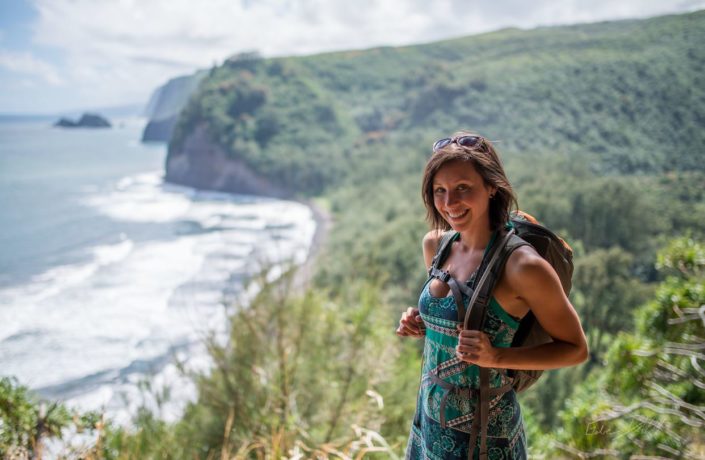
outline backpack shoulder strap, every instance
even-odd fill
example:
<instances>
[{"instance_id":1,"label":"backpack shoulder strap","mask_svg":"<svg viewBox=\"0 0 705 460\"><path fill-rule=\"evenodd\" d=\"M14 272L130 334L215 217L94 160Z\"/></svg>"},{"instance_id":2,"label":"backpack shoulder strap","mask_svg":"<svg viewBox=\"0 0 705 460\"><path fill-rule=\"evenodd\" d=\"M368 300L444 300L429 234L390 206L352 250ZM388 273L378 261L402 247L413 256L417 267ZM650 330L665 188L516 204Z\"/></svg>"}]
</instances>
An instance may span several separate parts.
<instances>
[{"instance_id":1,"label":"backpack shoulder strap","mask_svg":"<svg viewBox=\"0 0 705 460\"><path fill-rule=\"evenodd\" d=\"M511 253L519 247L528 244L516 235L514 229L511 228L501 236L487 255L478 274L479 280L476 284L465 318L464 325L464 329L478 330L482 330L486 309L495 286L501 276L505 264Z\"/></svg>"},{"instance_id":2,"label":"backpack shoulder strap","mask_svg":"<svg viewBox=\"0 0 705 460\"><path fill-rule=\"evenodd\" d=\"M452 277L448 271L441 270L440 268L448 257L451 251L452 244L458 237L460 233L453 231L443 233L436 252L428 271L429 279L436 278L448 284L454 298L457 309L458 321L462 322L466 315L466 312L462 295L464 294L471 298L474 291L466 284L459 282Z\"/></svg>"},{"instance_id":3,"label":"backpack shoulder strap","mask_svg":"<svg viewBox=\"0 0 705 460\"><path fill-rule=\"evenodd\" d=\"M452 242L457 238L458 234L457 232L450 230L443 233L440 240L435 254L432 260L431 266L429 268L428 272L430 277L434 270L438 270L443 264L449 255Z\"/></svg>"},{"instance_id":4,"label":"backpack shoulder strap","mask_svg":"<svg viewBox=\"0 0 705 460\"><path fill-rule=\"evenodd\" d=\"M466 322L465 328L481 330L484 319L485 310L496 285L503 273L504 268L508 259L514 251L520 247L529 245L530 244L515 234L514 229L510 229L498 244L493 254L487 256L491 257L483 269L481 277L475 287L475 293L470 302L470 306L471 310L479 307L477 312L471 314Z\"/></svg>"},{"instance_id":5,"label":"backpack shoulder strap","mask_svg":"<svg viewBox=\"0 0 705 460\"><path fill-rule=\"evenodd\" d=\"M492 288L488 290L488 294L492 294L491 293L502 274L507 261L515 250L523 246L530 246L532 245L520 237L515 233L513 233L503 248L498 261L491 269L490 277L492 278L492 284L488 283L488 287Z\"/></svg>"},{"instance_id":6,"label":"backpack shoulder strap","mask_svg":"<svg viewBox=\"0 0 705 460\"><path fill-rule=\"evenodd\" d=\"M493 247L487 257L489 261L481 263L481 276L476 286L465 317L464 329L482 330L486 312L492 292L501 275L507 260L513 251L520 247L528 244L516 235L514 228L510 228ZM484 460L488 459L487 432L487 427L489 423L489 402L492 391L489 380L489 368L479 367L479 399L474 420L471 429L470 445L473 450L479 436L480 442L479 459ZM511 389L512 385L508 384L503 387L493 390L498 393L502 393Z\"/></svg>"}]
</instances>

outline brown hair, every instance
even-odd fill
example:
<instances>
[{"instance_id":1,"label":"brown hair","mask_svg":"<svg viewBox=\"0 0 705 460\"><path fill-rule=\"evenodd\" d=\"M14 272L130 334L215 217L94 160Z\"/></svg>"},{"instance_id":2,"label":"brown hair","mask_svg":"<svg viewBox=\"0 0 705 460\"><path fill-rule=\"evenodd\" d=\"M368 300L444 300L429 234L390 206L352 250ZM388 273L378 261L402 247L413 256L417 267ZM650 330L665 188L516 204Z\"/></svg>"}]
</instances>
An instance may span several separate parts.
<instances>
[{"instance_id":1,"label":"brown hair","mask_svg":"<svg viewBox=\"0 0 705 460\"><path fill-rule=\"evenodd\" d=\"M436 173L446 164L453 161L463 161L471 164L483 179L485 185L495 187L496 191L490 202L489 213L491 230L496 230L508 223L510 211L518 207L515 193L504 171L502 163L492 143L480 135L481 140L479 144L473 147L464 147L455 142L450 143L432 154L425 167L422 185L422 196L427 212L427 220L431 228L445 231L451 228L447 221L443 218L434 205L433 182ZM456 133L451 137L454 139L461 136L478 136L470 132L462 131Z\"/></svg>"}]
</instances>

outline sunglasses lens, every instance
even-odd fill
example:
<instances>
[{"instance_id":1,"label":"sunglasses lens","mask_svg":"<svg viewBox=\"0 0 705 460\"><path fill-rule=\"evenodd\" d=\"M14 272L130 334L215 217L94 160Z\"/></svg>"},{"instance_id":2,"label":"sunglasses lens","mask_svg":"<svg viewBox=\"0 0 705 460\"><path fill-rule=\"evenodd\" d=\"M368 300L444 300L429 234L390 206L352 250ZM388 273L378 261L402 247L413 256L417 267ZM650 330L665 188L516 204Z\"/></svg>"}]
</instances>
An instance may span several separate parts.
<instances>
[{"instance_id":1,"label":"sunglasses lens","mask_svg":"<svg viewBox=\"0 0 705 460\"><path fill-rule=\"evenodd\" d=\"M449 138L445 138L439 140L435 142L433 146L433 150L434 152L446 146L451 143L452 140Z\"/></svg>"},{"instance_id":2,"label":"sunglasses lens","mask_svg":"<svg viewBox=\"0 0 705 460\"><path fill-rule=\"evenodd\" d=\"M457 139L457 143L462 146L471 148L477 146L480 142L481 138L477 136L463 136Z\"/></svg>"}]
</instances>

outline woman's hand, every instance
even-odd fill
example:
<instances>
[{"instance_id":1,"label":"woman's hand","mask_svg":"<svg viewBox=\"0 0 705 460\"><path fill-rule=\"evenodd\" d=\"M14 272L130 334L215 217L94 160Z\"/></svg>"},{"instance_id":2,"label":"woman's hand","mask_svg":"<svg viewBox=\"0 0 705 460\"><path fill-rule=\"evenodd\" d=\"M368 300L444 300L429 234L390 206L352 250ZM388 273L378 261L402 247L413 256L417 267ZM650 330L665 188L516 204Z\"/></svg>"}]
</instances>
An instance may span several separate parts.
<instances>
[{"instance_id":1,"label":"woman's hand","mask_svg":"<svg viewBox=\"0 0 705 460\"><path fill-rule=\"evenodd\" d=\"M396 330L396 334L403 337L408 337L421 338L425 336L425 326L417 308L409 307L402 315L398 329Z\"/></svg>"},{"instance_id":2,"label":"woman's hand","mask_svg":"<svg viewBox=\"0 0 705 460\"><path fill-rule=\"evenodd\" d=\"M457 325L460 332L458 343L456 350L456 357L461 360L468 363L477 365L481 367L496 367L498 353L496 348L493 347L488 336L484 332L473 330L466 330L462 329L462 325Z\"/></svg>"}]
</instances>

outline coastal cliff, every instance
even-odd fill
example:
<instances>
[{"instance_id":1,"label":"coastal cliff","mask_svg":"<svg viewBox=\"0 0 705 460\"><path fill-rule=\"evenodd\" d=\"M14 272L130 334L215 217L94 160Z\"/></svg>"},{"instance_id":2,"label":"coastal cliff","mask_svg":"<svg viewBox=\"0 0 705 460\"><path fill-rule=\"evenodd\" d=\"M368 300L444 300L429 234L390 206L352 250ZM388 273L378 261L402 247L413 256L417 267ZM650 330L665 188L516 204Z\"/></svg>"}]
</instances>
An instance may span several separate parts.
<instances>
[{"instance_id":1,"label":"coastal cliff","mask_svg":"<svg viewBox=\"0 0 705 460\"><path fill-rule=\"evenodd\" d=\"M176 114L165 119L157 120L150 120L145 127L142 136L142 142L168 142L172 134L178 117Z\"/></svg>"},{"instance_id":2,"label":"coastal cliff","mask_svg":"<svg viewBox=\"0 0 705 460\"><path fill-rule=\"evenodd\" d=\"M171 146L166 159L166 175L165 180L169 182L201 189L284 198L288 198L293 195L290 191L260 176L241 160L231 158L217 145L210 138L205 124L201 124L188 134L179 147Z\"/></svg>"},{"instance_id":3,"label":"coastal cliff","mask_svg":"<svg viewBox=\"0 0 705 460\"><path fill-rule=\"evenodd\" d=\"M145 112L149 120L143 132L142 141L168 142L171 136L179 114L204 77L208 74L203 70L190 75L182 76L171 79L166 83L155 90L149 100Z\"/></svg>"}]
</instances>

